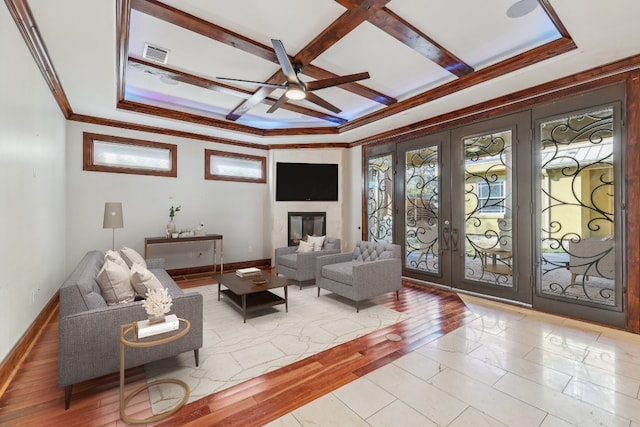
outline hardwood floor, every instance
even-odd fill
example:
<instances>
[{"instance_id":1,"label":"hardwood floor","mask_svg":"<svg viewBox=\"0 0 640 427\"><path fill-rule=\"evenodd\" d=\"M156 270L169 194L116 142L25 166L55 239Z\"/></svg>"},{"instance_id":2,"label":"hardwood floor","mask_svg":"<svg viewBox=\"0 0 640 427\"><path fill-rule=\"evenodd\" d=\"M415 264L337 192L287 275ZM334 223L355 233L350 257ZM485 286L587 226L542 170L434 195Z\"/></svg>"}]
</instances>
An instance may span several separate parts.
<instances>
[{"instance_id":1,"label":"hardwood floor","mask_svg":"<svg viewBox=\"0 0 640 427\"><path fill-rule=\"evenodd\" d=\"M172 417L156 425L169 426L181 425L196 426L260 426L279 417L380 367L460 326L473 317L455 293L421 286L405 279L398 302L392 293L377 298L375 302L410 315L409 319L313 356L186 405ZM64 411L64 391L57 386L58 315L55 313L0 400L0 426L40 425L55 426L120 426L127 425L119 419L118 373L74 385L70 409ZM127 414L142 418L152 415L147 393L142 393L129 404ZM127 393L145 383L144 367L137 367L126 371ZM177 277L177 281L183 289L211 283L209 278ZM401 336L401 341L388 340L389 333Z\"/></svg>"}]
</instances>

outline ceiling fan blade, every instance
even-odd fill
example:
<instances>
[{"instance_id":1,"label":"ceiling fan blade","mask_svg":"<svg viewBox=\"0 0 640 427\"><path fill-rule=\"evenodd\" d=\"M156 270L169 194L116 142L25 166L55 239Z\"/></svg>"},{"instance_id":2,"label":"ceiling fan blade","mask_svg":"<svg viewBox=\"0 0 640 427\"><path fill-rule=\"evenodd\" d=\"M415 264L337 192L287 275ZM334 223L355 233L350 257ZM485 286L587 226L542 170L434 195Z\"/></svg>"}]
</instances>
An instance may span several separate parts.
<instances>
[{"instance_id":1,"label":"ceiling fan blade","mask_svg":"<svg viewBox=\"0 0 640 427\"><path fill-rule=\"evenodd\" d=\"M264 87L272 88L277 89L285 89L288 87L285 85L281 85L262 82L239 79L222 77L216 77L217 80L220 80L234 82L238 82L252 84Z\"/></svg>"},{"instance_id":2,"label":"ceiling fan blade","mask_svg":"<svg viewBox=\"0 0 640 427\"><path fill-rule=\"evenodd\" d=\"M335 106L325 100L314 94L310 92L306 92L306 97L305 99L328 110L333 112L337 114L341 112L341 110Z\"/></svg>"},{"instance_id":3,"label":"ceiling fan blade","mask_svg":"<svg viewBox=\"0 0 640 427\"><path fill-rule=\"evenodd\" d=\"M281 41L276 39L271 39L278 61L286 78L288 82L293 83L300 83L294 68L283 45Z\"/></svg>"},{"instance_id":4,"label":"ceiling fan blade","mask_svg":"<svg viewBox=\"0 0 640 427\"><path fill-rule=\"evenodd\" d=\"M324 88L330 87L361 80L370 78L369 72L364 72L362 73L352 74L343 76L339 76L325 79L307 82L305 83L307 90L311 91Z\"/></svg>"},{"instance_id":5,"label":"ceiling fan blade","mask_svg":"<svg viewBox=\"0 0 640 427\"><path fill-rule=\"evenodd\" d=\"M272 113L274 112L283 105L285 104L288 98L287 97L285 92L272 106L271 106L267 112L268 113Z\"/></svg>"}]
</instances>

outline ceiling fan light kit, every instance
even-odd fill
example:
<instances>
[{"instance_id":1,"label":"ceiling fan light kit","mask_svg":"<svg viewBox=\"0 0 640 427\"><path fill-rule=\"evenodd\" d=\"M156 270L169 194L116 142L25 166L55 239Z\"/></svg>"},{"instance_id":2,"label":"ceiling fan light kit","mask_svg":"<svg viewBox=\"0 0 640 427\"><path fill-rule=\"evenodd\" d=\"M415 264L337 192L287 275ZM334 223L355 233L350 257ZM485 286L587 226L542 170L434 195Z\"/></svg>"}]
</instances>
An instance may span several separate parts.
<instances>
[{"instance_id":1,"label":"ceiling fan light kit","mask_svg":"<svg viewBox=\"0 0 640 427\"><path fill-rule=\"evenodd\" d=\"M305 90L301 87L289 87L285 93L285 94L288 99L295 100L300 100L305 98L306 96Z\"/></svg>"}]
</instances>

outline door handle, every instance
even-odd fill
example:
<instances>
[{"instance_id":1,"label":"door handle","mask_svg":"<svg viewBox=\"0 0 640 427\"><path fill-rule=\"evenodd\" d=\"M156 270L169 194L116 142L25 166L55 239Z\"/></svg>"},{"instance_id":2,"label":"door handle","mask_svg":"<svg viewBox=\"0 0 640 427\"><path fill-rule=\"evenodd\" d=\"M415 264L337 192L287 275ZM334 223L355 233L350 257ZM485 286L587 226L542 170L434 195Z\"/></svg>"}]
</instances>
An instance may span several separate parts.
<instances>
[{"instance_id":1,"label":"door handle","mask_svg":"<svg viewBox=\"0 0 640 427\"><path fill-rule=\"evenodd\" d=\"M442 236L443 244L442 246L444 251L449 251L450 247L450 243L451 235L449 225L449 221L444 221L444 226L442 232Z\"/></svg>"},{"instance_id":2,"label":"door handle","mask_svg":"<svg viewBox=\"0 0 640 427\"><path fill-rule=\"evenodd\" d=\"M459 238L458 229L455 228L451 230L451 235L452 251L454 251L454 252L458 250L458 240Z\"/></svg>"}]
</instances>

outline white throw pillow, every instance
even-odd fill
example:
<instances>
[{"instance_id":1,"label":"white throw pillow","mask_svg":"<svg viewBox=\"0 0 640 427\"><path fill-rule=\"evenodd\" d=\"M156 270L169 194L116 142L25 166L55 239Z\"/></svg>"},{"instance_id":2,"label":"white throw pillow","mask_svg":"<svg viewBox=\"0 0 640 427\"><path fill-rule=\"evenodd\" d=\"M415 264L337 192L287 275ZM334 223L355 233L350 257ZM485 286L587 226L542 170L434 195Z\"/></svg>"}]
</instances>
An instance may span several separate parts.
<instances>
[{"instance_id":1,"label":"white throw pillow","mask_svg":"<svg viewBox=\"0 0 640 427\"><path fill-rule=\"evenodd\" d=\"M124 259L123 259L118 251L108 250L105 253L105 261L110 260L124 267L129 271L129 267Z\"/></svg>"},{"instance_id":2,"label":"white throw pillow","mask_svg":"<svg viewBox=\"0 0 640 427\"><path fill-rule=\"evenodd\" d=\"M134 290L130 283L130 274L128 269L111 260L107 259L97 276L96 280L101 290L101 293L108 305L112 305L134 301Z\"/></svg>"},{"instance_id":3,"label":"white throw pillow","mask_svg":"<svg viewBox=\"0 0 640 427\"><path fill-rule=\"evenodd\" d=\"M150 289L161 289L164 287L153 273L139 264L134 263L131 268L130 281L133 288L138 295L142 296L146 296L147 291Z\"/></svg>"},{"instance_id":4,"label":"white throw pillow","mask_svg":"<svg viewBox=\"0 0 640 427\"><path fill-rule=\"evenodd\" d=\"M311 243L306 242L304 241L300 241L298 248L298 249L295 251L300 253L311 252L314 250L314 245Z\"/></svg>"},{"instance_id":5,"label":"white throw pillow","mask_svg":"<svg viewBox=\"0 0 640 427\"><path fill-rule=\"evenodd\" d=\"M318 251L322 250L322 247L326 236L312 236L308 235L306 241L307 239L307 242L312 244L314 248L314 251Z\"/></svg>"},{"instance_id":6,"label":"white throw pillow","mask_svg":"<svg viewBox=\"0 0 640 427\"><path fill-rule=\"evenodd\" d=\"M127 247L123 247L120 251L121 255L130 269L133 264L139 264L146 268L147 268L146 262L142 256L138 252L133 249Z\"/></svg>"}]
</instances>

